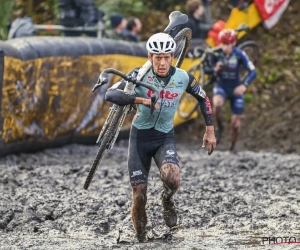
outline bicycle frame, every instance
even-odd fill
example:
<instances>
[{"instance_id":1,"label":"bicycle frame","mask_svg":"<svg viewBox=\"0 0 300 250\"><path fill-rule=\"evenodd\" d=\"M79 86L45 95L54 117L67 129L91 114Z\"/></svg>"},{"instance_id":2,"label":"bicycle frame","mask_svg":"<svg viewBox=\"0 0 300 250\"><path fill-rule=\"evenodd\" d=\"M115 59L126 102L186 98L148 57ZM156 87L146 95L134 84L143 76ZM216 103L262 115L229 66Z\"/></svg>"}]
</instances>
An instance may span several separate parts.
<instances>
[{"instance_id":1,"label":"bicycle frame","mask_svg":"<svg viewBox=\"0 0 300 250\"><path fill-rule=\"evenodd\" d=\"M204 49L203 48L202 46L197 46L193 49L193 53L191 57L195 58L194 59L199 57L200 55L200 62L202 62L204 58L205 60L206 58L207 57L202 57L203 53L209 53L213 53L222 48L221 47L220 45L212 48L209 47ZM250 30L250 29L247 25L243 24L242 23L239 27L234 30L236 33L237 35L239 32L246 31ZM199 52L199 51L202 52L202 54L200 53Z\"/></svg>"},{"instance_id":2,"label":"bicycle frame","mask_svg":"<svg viewBox=\"0 0 300 250\"><path fill-rule=\"evenodd\" d=\"M221 49L221 47L219 46L212 48L206 48L202 54L200 58L200 63L198 64L204 63L202 62L206 61L208 55L211 54L215 54L217 51Z\"/></svg>"},{"instance_id":3,"label":"bicycle frame","mask_svg":"<svg viewBox=\"0 0 300 250\"><path fill-rule=\"evenodd\" d=\"M132 109L132 105L130 104L124 106L122 115L119 122L115 133L107 148L108 149L112 149L117 139L127 115ZM110 111L104 123L97 140L96 142L97 144L101 144L102 138L113 115L117 110L118 105L114 103L112 107L110 107ZM136 80L140 81L147 72L151 67L152 65L150 61L149 60L141 67L140 67L139 71L136 77ZM136 85L134 84L130 81L126 81L126 86L125 84L124 92L131 95L134 94L134 89ZM96 85L93 90L94 92L98 83L100 86L107 83L108 81L101 79L101 75L100 75Z\"/></svg>"},{"instance_id":4,"label":"bicycle frame","mask_svg":"<svg viewBox=\"0 0 300 250\"><path fill-rule=\"evenodd\" d=\"M199 46L194 48L193 53L195 55L200 55L200 53L198 51L199 49L204 51L203 52L200 57L199 64L200 66L206 62L207 62L207 59L208 55L212 54L217 55L219 50L221 50L221 45L211 48L209 47L203 50L203 49ZM250 29L247 25L243 24L242 23L239 27L234 30L236 33L237 35L239 32L246 31L250 30ZM204 72L207 74L215 74L212 72ZM209 61L208 64L210 64ZM211 67L211 66L212 65L208 66ZM235 45L238 46L240 45ZM198 56L194 56L196 57Z\"/></svg>"},{"instance_id":5,"label":"bicycle frame","mask_svg":"<svg viewBox=\"0 0 300 250\"><path fill-rule=\"evenodd\" d=\"M115 143L120 132L124 122L127 115L132 109L132 105L125 105L123 109L123 113L117 126L117 128L113 138L109 145L110 146L106 149L112 149ZM137 77L137 80L141 80L143 77L151 67L152 65L150 61L148 60L139 70ZM125 84L124 92L128 94L134 94L134 89L136 85L129 81L126 81L126 86ZM114 104L111 108L111 110L106 120L108 119L110 120L113 113L116 112L116 104ZM109 122L105 121L105 126L103 126L98 139L96 143L100 143L100 135L102 136Z\"/></svg>"}]
</instances>

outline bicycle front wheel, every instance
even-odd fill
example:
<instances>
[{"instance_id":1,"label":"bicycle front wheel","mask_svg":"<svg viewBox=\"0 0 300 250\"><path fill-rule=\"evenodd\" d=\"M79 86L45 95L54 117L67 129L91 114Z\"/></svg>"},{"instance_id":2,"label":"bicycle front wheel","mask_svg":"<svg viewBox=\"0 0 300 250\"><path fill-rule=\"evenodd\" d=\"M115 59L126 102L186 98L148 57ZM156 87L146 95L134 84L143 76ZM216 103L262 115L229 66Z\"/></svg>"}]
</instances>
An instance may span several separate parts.
<instances>
[{"instance_id":1,"label":"bicycle front wheel","mask_svg":"<svg viewBox=\"0 0 300 250\"><path fill-rule=\"evenodd\" d=\"M118 106L118 107L115 114L114 115L110 124L109 127L103 136L101 143L95 158L90 169L89 173L87 177L84 185L84 189L87 190L93 178L103 154L108 147L109 145L109 143L114 134L116 126L117 125L120 118L123 113L123 106Z\"/></svg>"},{"instance_id":2,"label":"bicycle front wheel","mask_svg":"<svg viewBox=\"0 0 300 250\"><path fill-rule=\"evenodd\" d=\"M189 48L191 39L192 39L192 33L191 29L187 28L183 28L174 38L174 39L176 43L176 49L174 55L174 60L172 64L174 66L180 68L187 53Z\"/></svg>"}]
</instances>

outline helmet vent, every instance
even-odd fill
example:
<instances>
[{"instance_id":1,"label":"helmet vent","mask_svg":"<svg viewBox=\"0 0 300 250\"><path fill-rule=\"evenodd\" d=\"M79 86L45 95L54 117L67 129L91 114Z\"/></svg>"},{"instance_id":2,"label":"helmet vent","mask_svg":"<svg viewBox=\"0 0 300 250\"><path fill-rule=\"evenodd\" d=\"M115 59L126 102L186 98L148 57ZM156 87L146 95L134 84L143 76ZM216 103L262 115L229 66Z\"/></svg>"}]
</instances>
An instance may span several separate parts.
<instances>
[{"instance_id":1,"label":"helmet vent","mask_svg":"<svg viewBox=\"0 0 300 250\"><path fill-rule=\"evenodd\" d=\"M174 52L176 48L176 44L173 38L169 35L165 33L159 33L152 35L148 40L146 46L148 52L151 53L155 53L157 54L162 53L174 53Z\"/></svg>"}]
</instances>

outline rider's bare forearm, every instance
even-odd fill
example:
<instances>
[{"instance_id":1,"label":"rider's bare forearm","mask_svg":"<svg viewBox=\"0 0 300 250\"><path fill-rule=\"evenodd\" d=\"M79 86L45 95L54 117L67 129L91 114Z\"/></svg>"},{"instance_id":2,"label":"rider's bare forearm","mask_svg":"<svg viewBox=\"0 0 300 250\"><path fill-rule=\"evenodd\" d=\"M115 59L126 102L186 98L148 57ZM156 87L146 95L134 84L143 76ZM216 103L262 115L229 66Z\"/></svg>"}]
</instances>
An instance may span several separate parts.
<instances>
[{"instance_id":1,"label":"rider's bare forearm","mask_svg":"<svg viewBox=\"0 0 300 250\"><path fill-rule=\"evenodd\" d=\"M206 126L206 132L214 132L214 126L210 125L212 126Z\"/></svg>"},{"instance_id":2,"label":"rider's bare forearm","mask_svg":"<svg viewBox=\"0 0 300 250\"><path fill-rule=\"evenodd\" d=\"M142 104L145 102L143 102L145 98L137 97L135 97L134 104Z\"/></svg>"}]
</instances>

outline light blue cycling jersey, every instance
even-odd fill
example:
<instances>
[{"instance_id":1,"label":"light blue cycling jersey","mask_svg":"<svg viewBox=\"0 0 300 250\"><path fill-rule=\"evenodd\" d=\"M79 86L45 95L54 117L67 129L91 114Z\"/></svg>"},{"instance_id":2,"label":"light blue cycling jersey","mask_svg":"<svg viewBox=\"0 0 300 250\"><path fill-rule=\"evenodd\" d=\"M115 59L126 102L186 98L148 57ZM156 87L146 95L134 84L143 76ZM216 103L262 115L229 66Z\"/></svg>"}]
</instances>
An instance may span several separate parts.
<instances>
[{"instance_id":1,"label":"light blue cycling jersey","mask_svg":"<svg viewBox=\"0 0 300 250\"><path fill-rule=\"evenodd\" d=\"M193 96L198 101L202 115L205 121L206 126L212 126L212 111L209 99L202 88L198 84L193 75L190 74L183 70L171 66L169 73L169 75L163 78L156 76L152 69L147 72L142 81L147 83L156 87L160 94L158 101L160 107L151 114L151 109L143 104L137 104L137 113L132 124L138 129L154 129L161 132L166 133L170 132L173 128L174 124L174 116L178 106L180 98L185 91ZM105 96L105 100L121 105L135 104L135 97L150 99L152 92L143 86L135 86L135 95L130 95L124 92L126 81L122 80L109 88ZM137 74L138 68L130 72L129 75L135 76Z\"/></svg>"},{"instance_id":2,"label":"light blue cycling jersey","mask_svg":"<svg viewBox=\"0 0 300 250\"><path fill-rule=\"evenodd\" d=\"M176 68L176 72L171 76L169 83L165 86L163 82L161 82L151 70L146 74L142 80L143 81L155 86L160 93L160 97L158 101L160 105L158 109L154 111L152 116L150 112L150 108L142 104L137 104L137 115L133 122L134 126L139 129L146 129L153 128L159 131L167 133L173 128L174 120L174 116L176 111L179 104L179 100L186 89L189 83L189 77L186 71ZM152 91L140 86L135 88L135 92L138 97L150 98Z\"/></svg>"}]
</instances>

